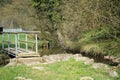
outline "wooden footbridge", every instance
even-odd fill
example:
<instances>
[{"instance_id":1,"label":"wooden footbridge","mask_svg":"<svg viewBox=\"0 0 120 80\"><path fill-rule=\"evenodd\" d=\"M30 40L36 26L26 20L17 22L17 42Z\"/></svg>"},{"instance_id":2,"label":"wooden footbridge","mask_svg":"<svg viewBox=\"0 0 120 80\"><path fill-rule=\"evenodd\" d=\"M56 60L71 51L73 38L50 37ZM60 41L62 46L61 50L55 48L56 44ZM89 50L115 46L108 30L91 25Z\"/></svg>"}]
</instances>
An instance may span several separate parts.
<instances>
[{"instance_id":1,"label":"wooden footbridge","mask_svg":"<svg viewBox=\"0 0 120 80\"><path fill-rule=\"evenodd\" d=\"M1 32L2 38L2 51L3 51L9 54L10 55L17 57L34 57L39 56L38 51L38 34L41 32L37 31L19 31L21 32L17 31L18 32L14 31L10 31L4 32L5 31ZM33 51L29 50L29 46L27 45L30 43L35 44L35 51ZM30 41L28 38L29 33L30 34L34 34L35 38L34 36L35 40L34 41ZM25 34L23 35L25 35L24 38L26 40L21 40L21 35ZM25 44L25 48L22 48L20 43L24 43ZM11 47L12 44L14 44L14 47ZM15 36L13 37L11 37L11 34ZM10 39L13 38L12 40ZM7 48L6 46L7 44ZM23 39L23 36L22 37Z\"/></svg>"}]
</instances>

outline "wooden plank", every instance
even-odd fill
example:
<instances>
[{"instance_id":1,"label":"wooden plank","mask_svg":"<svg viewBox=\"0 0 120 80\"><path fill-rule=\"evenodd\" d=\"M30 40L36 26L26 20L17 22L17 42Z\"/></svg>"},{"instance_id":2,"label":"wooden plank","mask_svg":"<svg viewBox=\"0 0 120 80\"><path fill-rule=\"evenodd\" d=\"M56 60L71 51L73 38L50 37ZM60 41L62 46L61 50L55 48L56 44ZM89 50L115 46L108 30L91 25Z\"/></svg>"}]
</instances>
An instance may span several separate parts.
<instances>
[{"instance_id":1,"label":"wooden plank","mask_svg":"<svg viewBox=\"0 0 120 80\"><path fill-rule=\"evenodd\" d=\"M10 48L10 51L15 51L15 49L14 48ZM18 49L18 53L22 53L24 51L22 51Z\"/></svg>"},{"instance_id":2,"label":"wooden plank","mask_svg":"<svg viewBox=\"0 0 120 80\"><path fill-rule=\"evenodd\" d=\"M28 53L30 51L23 50L25 49L18 48L19 51Z\"/></svg>"},{"instance_id":3,"label":"wooden plank","mask_svg":"<svg viewBox=\"0 0 120 80\"><path fill-rule=\"evenodd\" d=\"M29 51L31 50L27 51L23 49L19 48L17 49L19 53L27 53L31 52L32 53L34 51ZM15 48L10 48L11 51L15 51Z\"/></svg>"},{"instance_id":4,"label":"wooden plank","mask_svg":"<svg viewBox=\"0 0 120 80\"><path fill-rule=\"evenodd\" d=\"M21 54L18 54L18 57L39 57L41 55L34 53L25 53Z\"/></svg>"},{"instance_id":5,"label":"wooden plank","mask_svg":"<svg viewBox=\"0 0 120 80\"><path fill-rule=\"evenodd\" d=\"M8 53L8 50L6 49L2 49L3 52ZM9 55L16 56L15 54L9 52Z\"/></svg>"},{"instance_id":6,"label":"wooden plank","mask_svg":"<svg viewBox=\"0 0 120 80\"><path fill-rule=\"evenodd\" d=\"M35 54L37 53L33 51L29 51L25 52L27 51L23 49L18 49L18 52L17 57L40 57L40 55L39 54ZM9 54L15 56L16 56L16 53L15 48L10 48ZM8 49L6 48L2 50L4 50L4 51L8 52Z\"/></svg>"},{"instance_id":7,"label":"wooden plank","mask_svg":"<svg viewBox=\"0 0 120 80\"><path fill-rule=\"evenodd\" d=\"M35 42L31 41L19 40L20 42L25 43L31 43L35 44Z\"/></svg>"},{"instance_id":8,"label":"wooden plank","mask_svg":"<svg viewBox=\"0 0 120 80\"><path fill-rule=\"evenodd\" d=\"M24 52L35 52L30 50L25 51L27 50L20 48L17 49Z\"/></svg>"}]
</instances>

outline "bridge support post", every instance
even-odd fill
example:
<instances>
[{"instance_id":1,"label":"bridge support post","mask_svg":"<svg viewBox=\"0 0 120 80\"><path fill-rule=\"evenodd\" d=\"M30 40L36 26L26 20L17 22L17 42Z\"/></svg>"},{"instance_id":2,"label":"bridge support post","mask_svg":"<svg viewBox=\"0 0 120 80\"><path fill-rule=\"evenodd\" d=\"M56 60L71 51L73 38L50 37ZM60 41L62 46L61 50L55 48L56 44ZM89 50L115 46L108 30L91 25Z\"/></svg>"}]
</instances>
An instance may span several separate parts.
<instances>
[{"instance_id":1,"label":"bridge support post","mask_svg":"<svg viewBox=\"0 0 120 80\"><path fill-rule=\"evenodd\" d=\"M35 34L36 42L36 53L38 53L38 34Z\"/></svg>"},{"instance_id":2,"label":"bridge support post","mask_svg":"<svg viewBox=\"0 0 120 80\"><path fill-rule=\"evenodd\" d=\"M18 47L20 50L20 34L18 32Z\"/></svg>"},{"instance_id":3,"label":"bridge support post","mask_svg":"<svg viewBox=\"0 0 120 80\"><path fill-rule=\"evenodd\" d=\"M4 49L4 34L2 34L2 49Z\"/></svg>"},{"instance_id":4,"label":"bridge support post","mask_svg":"<svg viewBox=\"0 0 120 80\"><path fill-rule=\"evenodd\" d=\"M26 32L26 52L28 49L28 34Z\"/></svg>"},{"instance_id":5,"label":"bridge support post","mask_svg":"<svg viewBox=\"0 0 120 80\"><path fill-rule=\"evenodd\" d=\"M16 48L18 48L17 44L18 44L17 40L18 42L17 35L16 33L15 36L15 45L16 57L18 57L17 53L18 55L18 49Z\"/></svg>"},{"instance_id":6,"label":"bridge support post","mask_svg":"<svg viewBox=\"0 0 120 80\"><path fill-rule=\"evenodd\" d=\"M8 55L10 52L10 34L8 32L7 36L8 34L8 42L7 40L8 44Z\"/></svg>"}]
</instances>

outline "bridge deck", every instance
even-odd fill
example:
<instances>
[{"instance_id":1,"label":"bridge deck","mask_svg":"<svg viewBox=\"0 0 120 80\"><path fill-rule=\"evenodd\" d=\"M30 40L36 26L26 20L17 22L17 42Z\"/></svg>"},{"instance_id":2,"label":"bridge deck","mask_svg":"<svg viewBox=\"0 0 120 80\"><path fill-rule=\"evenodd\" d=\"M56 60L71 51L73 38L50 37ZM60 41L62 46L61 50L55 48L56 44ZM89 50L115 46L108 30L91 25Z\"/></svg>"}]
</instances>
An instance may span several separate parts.
<instances>
[{"instance_id":1,"label":"bridge deck","mask_svg":"<svg viewBox=\"0 0 120 80\"><path fill-rule=\"evenodd\" d=\"M37 53L33 51L27 50L27 51L21 48L18 48L17 51L17 55L16 53L16 49L14 48L9 48L9 51L8 48L4 48L3 51L7 52L10 56L11 55L19 57L37 57L41 56Z\"/></svg>"}]
</instances>

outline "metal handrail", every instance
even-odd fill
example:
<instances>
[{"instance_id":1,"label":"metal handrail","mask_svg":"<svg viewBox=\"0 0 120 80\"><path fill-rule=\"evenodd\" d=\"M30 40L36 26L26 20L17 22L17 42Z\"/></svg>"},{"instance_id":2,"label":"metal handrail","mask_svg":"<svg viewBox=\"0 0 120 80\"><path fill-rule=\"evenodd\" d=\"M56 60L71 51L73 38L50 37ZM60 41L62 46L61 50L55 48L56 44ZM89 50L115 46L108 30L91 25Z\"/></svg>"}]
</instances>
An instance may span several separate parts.
<instances>
[{"instance_id":1,"label":"metal handrail","mask_svg":"<svg viewBox=\"0 0 120 80\"><path fill-rule=\"evenodd\" d=\"M2 34L17 34L21 33L32 34L38 34L42 32L38 31L22 31L20 32L0 32Z\"/></svg>"},{"instance_id":2,"label":"metal handrail","mask_svg":"<svg viewBox=\"0 0 120 80\"><path fill-rule=\"evenodd\" d=\"M15 43L14 41L15 45L16 57L17 57L18 52L18 48L20 48L20 42L22 42L26 43L26 52L28 49L28 43L34 43L36 46L36 53L38 53L38 34L41 32L39 31L24 31L20 32L2 32L2 47L4 50L4 45L7 41L8 47L8 53L9 55L10 48L10 44L14 42L11 42L10 39L10 34L14 34L15 35L14 39L15 37ZM28 41L28 34L35 34L35 42L31 41ZM25 39L26 40L20 40L20 35L21 33L25 33L26 34ZM8 34L8 40L4 40L4 34Z\"/></svg>"}]
</instances>

